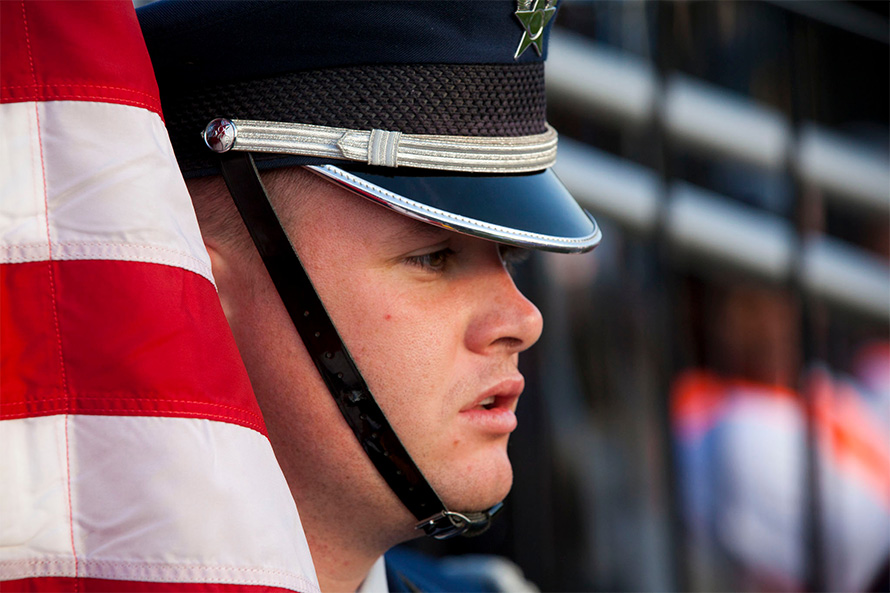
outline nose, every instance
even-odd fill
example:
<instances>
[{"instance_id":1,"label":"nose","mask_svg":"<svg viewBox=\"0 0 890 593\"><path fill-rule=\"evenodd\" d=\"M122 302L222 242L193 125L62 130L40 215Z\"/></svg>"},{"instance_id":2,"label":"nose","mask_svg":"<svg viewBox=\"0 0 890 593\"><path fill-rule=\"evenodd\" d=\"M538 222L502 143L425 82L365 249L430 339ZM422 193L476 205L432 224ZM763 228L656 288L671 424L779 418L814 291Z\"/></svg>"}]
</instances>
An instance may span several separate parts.
<instances>
[{"instance_id":1,"label":"nose","mask_svg":"<svg viewBox=\"0 0 890 593\"><path fill-rule=\"evenodd\" d=\"M476 292L478 301L476 310L466 334L467 347L474 352L485 354L504 352L511 355L526 350L538 340L542 332L543 320L539 309L519 291L507 270L499 262L491 267L480 281Z\"/></svg>"}]
</instances>

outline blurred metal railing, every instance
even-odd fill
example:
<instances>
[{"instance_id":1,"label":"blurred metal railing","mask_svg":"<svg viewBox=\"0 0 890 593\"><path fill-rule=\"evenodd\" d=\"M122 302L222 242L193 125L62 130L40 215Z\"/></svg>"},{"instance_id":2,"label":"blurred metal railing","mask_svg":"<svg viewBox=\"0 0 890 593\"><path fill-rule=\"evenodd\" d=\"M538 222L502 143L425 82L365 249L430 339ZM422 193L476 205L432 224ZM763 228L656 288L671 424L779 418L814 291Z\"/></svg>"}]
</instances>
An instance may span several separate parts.
<instances>
[{"instance_id":1,"label":"blurred metal railing","mask_svg":"<svg viewBox=\"0 0 890 593\"><path fill-rule=\"evenodd\" d=\"M685 75L671 74L662 87L654 67L643 59L593 42L560 29L552 36L547 71L548 90L558 101L576 105L597 118L612 120L625 127L643 127L657 122L671 142L710 155L721 155L774 172L791 167L801 182L821 190L838 205L886 216L890 211L890 163L887 155L811 122L796 129L780 111ZM791 224L779 217L683 182L665 183L656 171L562 137L556 171L576 197L592 212L605 216L634 231L648 235L662 226L671 246L688 255L748 272L774 282L797 280L805 293L887 323L890 319L890 266L866 251L827 236L799 237Z\"/></svg>"},{"instance_id":2,"label":"blurred metal railing","mask_svg":"<svg viewBox=\"0 0 890 593\"><path fill-rule=\"evenodd\" d=\"M547 70L547 90L558 100L578 105L596 117L617 120L622 126L647 126L656 117L671 141L697 151L725 156L769 170L781 170L790 163L802 182L826 191L828 197L842 204L864 207L882 213L890 213L890 168L887 155L814 123L808 123L795 130L787 118L777 110L702 81L679 74L671 74L662 85L653 66L641 58L589 40L571 32L556 30L551 38Z\"/></svg>"},{"instance_id":3,"label":"blurred metal railing","mask_svg":"<svg viewBox=\"0 0 890 593\"><path fill-rule=\"evenodd\" d=\"M684 182L675 182L666 187L656 172L581 143L562 138L555 170L576 198L593 213L608 217L628 229L643 234L653 234L660 225L664 225L665 235L673 248L717 265L743 271L773 282L799 280L804 291L830 304L837 305L890 323L890 266L868 252L824 235L799 238L792 225L780 217Z\"/></svg>"}]
</instances>

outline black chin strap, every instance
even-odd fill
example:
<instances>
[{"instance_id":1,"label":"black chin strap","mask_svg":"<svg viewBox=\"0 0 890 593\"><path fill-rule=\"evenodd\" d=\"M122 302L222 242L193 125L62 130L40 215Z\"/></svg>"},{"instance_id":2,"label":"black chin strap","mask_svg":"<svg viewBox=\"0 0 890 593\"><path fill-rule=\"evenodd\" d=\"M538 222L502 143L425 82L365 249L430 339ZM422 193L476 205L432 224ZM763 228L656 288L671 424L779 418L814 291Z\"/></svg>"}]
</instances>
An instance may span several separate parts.
<instances>
[{"instance_id":1,"label":"black chin strap","mask_svg":"<svg viewBox=\"0 0 890 593\"><path fill-rule=\"evenodd\" d=\"M492 518L503 506L499 503L487 511L460 513L447 510L401 443L374 398L336 330L269 201L250 152L230 152L220 155L222 174L235 203L275 286L310 356L347 422L366 453L394 493L418 520L416 528L437 539L445 539L458 535L478 535L487 529Z\"/></svg>"}]
</instances>

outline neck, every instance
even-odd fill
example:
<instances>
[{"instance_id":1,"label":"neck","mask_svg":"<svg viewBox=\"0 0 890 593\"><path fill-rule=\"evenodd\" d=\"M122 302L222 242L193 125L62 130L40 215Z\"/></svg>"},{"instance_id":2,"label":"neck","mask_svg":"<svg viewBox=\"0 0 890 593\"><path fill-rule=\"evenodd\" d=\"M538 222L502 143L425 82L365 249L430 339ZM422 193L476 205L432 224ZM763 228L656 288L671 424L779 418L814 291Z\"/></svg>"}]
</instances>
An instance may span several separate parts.
<instances>
[{"instance_id":1,"label":"neck","mask_svg":"<svg viewBox=\"0 0 890 593\"><path fill-rule=\"evenodd\" d=\"M322 593L352 593L362 584L374 564L389 548L416 535L410 527L412 521L402 522L403 527L394 530L393 525L399 525L398 521L381 521L381 516L374 511L374 507L332 503L328 497L320 504L315 504L305 498L301 500L295 495L304 531L307 539Z\"/></svg>"},{"instance_id":2,"label":"neck","mask_svg":"<svg viewBox=\"0 0 890 593\"><path fill-rule=\"evenodd\" d=\"M365 579L374 563L383 552L375 554L359 550L328 541L328 538L310 536L311 530L307 530L307 536L320 587L322 593L354 593Z\"/></svg>"}]
</instances>

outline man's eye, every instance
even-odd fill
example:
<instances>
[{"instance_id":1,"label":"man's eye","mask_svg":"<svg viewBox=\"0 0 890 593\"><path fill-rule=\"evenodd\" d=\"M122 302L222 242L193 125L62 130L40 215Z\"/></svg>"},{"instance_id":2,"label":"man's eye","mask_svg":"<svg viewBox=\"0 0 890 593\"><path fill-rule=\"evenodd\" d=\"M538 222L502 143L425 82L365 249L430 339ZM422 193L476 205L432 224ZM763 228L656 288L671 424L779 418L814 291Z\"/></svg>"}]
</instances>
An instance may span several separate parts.
<instances>
[{"instance_id":1,"label":"man's eye","mask_svg":"<svg viewBox=\"0 0 890 593\"><path fill-rule=\"evenodd\" d=\"M452 249L446 248L427 254L412 256L405 259L408 263L430 271L438 272L444 270L449 260L455 253Z\"/></svg>"}]
</instances>

